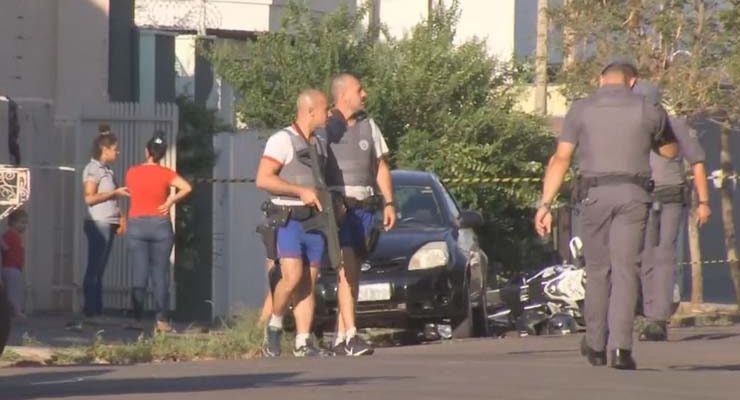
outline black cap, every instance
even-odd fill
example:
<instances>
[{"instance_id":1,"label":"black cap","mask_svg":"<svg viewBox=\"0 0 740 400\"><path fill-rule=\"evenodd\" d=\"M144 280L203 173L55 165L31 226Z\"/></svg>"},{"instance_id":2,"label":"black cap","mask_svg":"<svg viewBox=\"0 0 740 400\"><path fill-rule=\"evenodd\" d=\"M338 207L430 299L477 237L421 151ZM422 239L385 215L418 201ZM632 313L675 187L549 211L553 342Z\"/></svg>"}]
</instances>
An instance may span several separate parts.
<instances>
[{"instance_id":1,"label":"black cap","mask_svg":"<svg viewBox=\"0 0 740 400\"><path fill-rule=\"evenodd\" d=\"M632 59L625 57L614 57L602 68L601 72L602 76L606 71L608 69L615 66L622 66L626 67L631 68L635 76L639 75L638 74L638 70L635 63Z\"/></svg>"},{"instance_id":2,"label":"black cap","mask_svg":"<svg viewBox=\"0 0 740 400\"><path fill-rule=\"evenodd\" d=\"M639 79L633 88L633 92L641 95L645 97L649 102L653 104L657 104L661 103L662 97L660 90L658 86L647 80Z\"/></svg>"}]
</instances>

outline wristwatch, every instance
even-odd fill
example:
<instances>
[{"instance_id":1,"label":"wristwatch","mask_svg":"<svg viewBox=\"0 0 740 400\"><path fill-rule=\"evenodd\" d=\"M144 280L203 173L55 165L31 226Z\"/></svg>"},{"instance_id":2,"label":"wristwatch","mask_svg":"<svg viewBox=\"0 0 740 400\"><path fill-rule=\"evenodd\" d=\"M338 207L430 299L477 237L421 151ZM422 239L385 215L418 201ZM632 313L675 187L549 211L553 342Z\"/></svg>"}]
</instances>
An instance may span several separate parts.
<instances>
[{"instance_id":1,"label":"wristwatch","mask_svg":"<svg viewBox=\"0 0 740 400\"><path fill-rule=\"evenodd\" d=\"M551 209L551 203L547 202L540 202L538 208L544 208L548 210L549 212Z\"/></svg>"},{"instance_id":2,"label":"wristwatch","mask_svg":"<svg viewBox=\"0 0 740 400\"><path fill-rule=\"evenodd\" d=\"M388 202L387 201L384 205L384 207L395 207L395 203L392 201Z\"/></svg>"}]
</instances>

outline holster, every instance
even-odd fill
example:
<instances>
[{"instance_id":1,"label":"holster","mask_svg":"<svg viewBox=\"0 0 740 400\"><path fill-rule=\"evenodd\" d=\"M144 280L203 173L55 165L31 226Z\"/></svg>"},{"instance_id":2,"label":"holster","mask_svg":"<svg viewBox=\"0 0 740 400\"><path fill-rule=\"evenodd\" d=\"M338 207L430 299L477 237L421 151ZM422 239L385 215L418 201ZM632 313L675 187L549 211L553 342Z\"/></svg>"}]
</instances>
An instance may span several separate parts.
<instances>
[{"instance_id":1,"label":"holster","mask_svg":"<svg viewBox=\"0 0 740 400\"><path fill-rule=\"evenodd\" d=\"M364 249L360 249L360 255L361 259L366 259L374 250L377 244L382 231L378 223L374 223L370 228L368 233L365 237L365 244Z\"/></svg>"},{"instance_id":2,"label":"holster","mask_svg":"<svg viewBox=\"0 0 740 400\"><path fill-rule=\"evenodd\" d=\"M262 204L261 208L265 217L265 221L262 225L258 225L255 231L261 235L266 252L266 258L273 260L277 260L277 233L279 228L286 225L288 220L291 216L291 208L276 205L269 201Z\"/></svg>"},{"instance_id":3,"label":"holster","mask_svg":"<svg viewBox=\"0 0 740 400\"><path fill-rule=\"evenodd\" d=\"M662 186L656 188L653 194L653 198L657 201L664 204L675 203L684 205L688 204L687 193L691 193L686 190L687 185L674 185L670 186Z\"/></svg>"},{"instance_id":4,"label":"holster","mask_svg":"<svg viewBox=\"0 0 740 400\"><path fill-rule=\"evenodd\" d=\"M357 208L366 210L373 213L375 213L384 208L384 197L380 195L374 195L360 201L351 197L344 197L344 204L347 210ZM370 227L366 235L362 248L356 249L355 250L360 259L365 259L369 254L373 252L376 246L382 231L378 223L373 223Z\"/></svg>"},{"instance_id":5,"label":"holster","mask_svg":"<svg viewBox=\"0 0 740 400\"><path fill-rule=\"evenodd\" d=\"M596 187L623 184L627 183L636 185L644 189L649 193L652 193L654 189L654 181L648 177L640 175L635 175L616 174L612 175L608 175L589 177L579 175L576 177L572 195L574 200L579 203L587 198L591 188Z\"/></svg>"}]
</instances>

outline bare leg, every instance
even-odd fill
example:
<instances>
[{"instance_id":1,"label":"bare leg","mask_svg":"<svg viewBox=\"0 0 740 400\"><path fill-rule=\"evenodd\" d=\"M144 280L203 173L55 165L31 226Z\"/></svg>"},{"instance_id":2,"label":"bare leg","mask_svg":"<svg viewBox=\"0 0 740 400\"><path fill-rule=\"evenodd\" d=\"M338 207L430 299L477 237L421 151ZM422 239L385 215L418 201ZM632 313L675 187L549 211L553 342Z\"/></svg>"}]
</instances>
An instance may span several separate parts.
<instances>
[{"instance_id":1,"label":"bare leg","mask_svg":"<svg viewBox=\"0 0 740 400\"><path fill-rule=\"evenodd\" d=\"M272 294L269 288L269 283L268 288L259 319L258 323L262 325L266 324L270 317L272 313ZM268 277L270 272L274 265L274 261L266 258L266 266Z\"/></svg>"},{"instance_id":2,"label":"bare leg","mask_svg":"<svg viewBox=\"0 0 740 400\"><path fill-rule=\"evenodd\" d=\"M338 332L344 332L356 328L355 321L355 307L359 290L359 276L360 272L359 263L352 248L344 248L342 251L342 260L343 264L338 273L338 304L339 308L338 323Z\"/></svg>"},{"instance_id":3,"label":"bare leg","mask_svg":"<svg viewBox=\"0 0 740 400\"><path fill-rule=\"evenodd\" d=\"M315 304L314 290L316 282L318 278L319 265L309 267L309 274L303 273L304 277L296 289L294 296L295 303L294 314L296 325L296 334L310 334L313 319Z\"/></svg>"},{"instance_id":4,"label":"bare leg","mask_svg":"<svg viewBox=\"0 0 740 400\"><path fill-rule=\"evenodd\" d=\"M303 260L295 258L284 258L280 260L281 262L281 268L282 276L275 289L273 296L272 307L273 305L272 315L282 317L286 312L293 294L303 278Z\"/></svg>"}]
</instances>

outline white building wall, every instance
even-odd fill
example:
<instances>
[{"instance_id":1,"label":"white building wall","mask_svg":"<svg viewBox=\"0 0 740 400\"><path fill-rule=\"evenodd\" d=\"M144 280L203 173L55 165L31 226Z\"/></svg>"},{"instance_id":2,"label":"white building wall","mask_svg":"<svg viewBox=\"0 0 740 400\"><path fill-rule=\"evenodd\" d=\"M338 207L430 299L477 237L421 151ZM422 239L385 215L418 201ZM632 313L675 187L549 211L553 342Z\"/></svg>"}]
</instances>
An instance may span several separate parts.
<instances>
[{"instance_id":1,"label":"white building wall","mask_svg":"<svg viewBox=\"0 0 740 400\"><path fill-rule=\"evenodd\" d=\"M200 0L138 0L135 19L137 26L171 27L196 29L200 24L205 9L205 24L208 29L213 29L260 32L278 29L282 12L289 0L207 0L204 7ZM354 10L357 0L313 0L309 2L311 9L320 12L327 12L335 9L345 2Z\"/></svg>"},{"instance_id":2,"label":"white building wall","mask_svg":"<svg viewBox=\"0 0 740 400\"><path fill-rule=\"evenodd\" d=\"M3 0L0 15L0 92L11 97L54 102L55 120L70 120L75 118L84 105L107 101L108 67L109 0Z\"/></svg>"}]
</instances>

